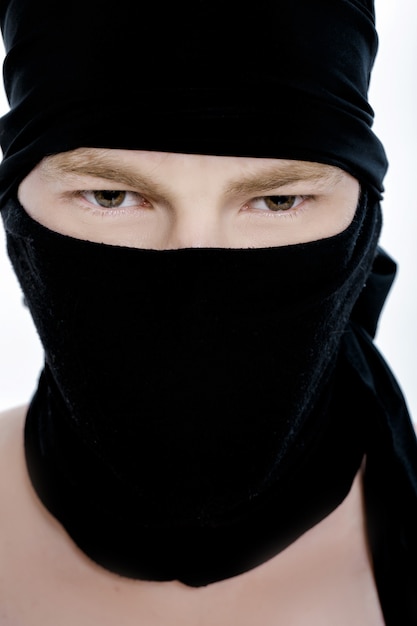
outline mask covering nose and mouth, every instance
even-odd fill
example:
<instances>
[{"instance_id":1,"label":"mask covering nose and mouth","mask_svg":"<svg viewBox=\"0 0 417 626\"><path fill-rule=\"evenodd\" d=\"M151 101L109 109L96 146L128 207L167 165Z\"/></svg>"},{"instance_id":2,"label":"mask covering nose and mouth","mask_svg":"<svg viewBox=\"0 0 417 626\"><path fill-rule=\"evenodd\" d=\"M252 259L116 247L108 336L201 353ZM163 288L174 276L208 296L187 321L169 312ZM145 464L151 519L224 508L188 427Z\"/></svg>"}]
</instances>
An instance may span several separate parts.
<instances>
[{"instance_id":1,"label":"mask covering nose and mouth","mask_svg":"<svg viewBox=\"0 0 417 626\"><path fill-rule=\"evenodd\" d=\"M0 17L6 51L5 84L12 110L1 119L2 161L0 199L9 253L45 349L45 367L26 421L26 459L33 484L41 499L85 553L107 568L127 576L157 580L179 579L191 585L206 584L247 570L275 554L334 509L347 494L365 451L365 436L348 390L348 374L339 361L339 349L352 309L369 275L380 230L379 203L386 163L383 148L371 130L373 115L366 98L377 42L370 0L262 1L256 8L213 0L166 5L163 21L158 8L124 0L115 8L94 0L75 0L64 8L54 1L9 0L1 4ZM19 182L45 155L81 147L116 148L307 160L339 166L360 180L363 192L353 223L340 235L307 244L259 250L136 250L81 241L52 232L33 221L15 199ZM145 55L162 41L169 53L150 60ZM262 39L248 46L248 33ZM138 71L132 80L133 59Z\"/></svg>"},{"instance_id":2,"label":"mask covering nose and mouth","mask_svg":"<svg viewBox=\"0 0 417 626\"><path fill-rule=\"evenodd\" d=\"M238 573L277 551L327 513L345 497L364 453L364 433L359 435L355 418L339 408L336 423L329 422L325 405L332 402L338 348L351 311L372 264L379 231L378 205L368 206L364 196L352 223L344 233L320 241L277 248L240 250L204 249L157 251L117 247L77 240L52 232L33 221L15 201L3 209L9 253L45 349L46 367L27 421L27 450L30 471L42 499L88 555L121 574L152 579L179 578L191 584L208 582Z\"/></svg>"}]
</instances>

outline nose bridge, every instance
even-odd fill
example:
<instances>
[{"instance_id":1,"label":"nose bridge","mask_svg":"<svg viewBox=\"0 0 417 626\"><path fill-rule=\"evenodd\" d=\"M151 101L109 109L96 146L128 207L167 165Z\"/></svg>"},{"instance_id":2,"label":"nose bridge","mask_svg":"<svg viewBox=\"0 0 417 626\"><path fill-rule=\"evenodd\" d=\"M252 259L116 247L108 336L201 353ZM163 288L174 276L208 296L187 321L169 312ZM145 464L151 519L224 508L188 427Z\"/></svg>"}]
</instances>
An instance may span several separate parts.
<instances>
[{"instance_id":1,"label":"nose bridge","mask_svg":"<svg viewBox=\"0 0 417 626\"><path fill-rule=\"evenodd\" d=\"M167 247L172 248L209 247L221 247L226 244L227 234L224 229L224 217L214 198L206 197L200 194L200 197L188 198L176 204L173 208L173 213L170 230L168 236Z\"/></svg>"}]
</instances>

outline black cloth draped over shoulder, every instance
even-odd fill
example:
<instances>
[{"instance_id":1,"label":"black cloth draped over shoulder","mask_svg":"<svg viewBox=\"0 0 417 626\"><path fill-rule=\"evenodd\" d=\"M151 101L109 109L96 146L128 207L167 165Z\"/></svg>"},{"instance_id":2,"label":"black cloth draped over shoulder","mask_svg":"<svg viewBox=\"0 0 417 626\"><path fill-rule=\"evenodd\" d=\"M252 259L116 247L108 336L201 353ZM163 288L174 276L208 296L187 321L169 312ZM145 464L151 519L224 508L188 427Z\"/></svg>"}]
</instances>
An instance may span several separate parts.
<instances>
[{"instance_id":1,"label":"black cloth draped over shoulder","mask_svg":"<svg viewBox=\"0 0 417 626\"><path fill-rule=\"evenodd\" d=\"M352 314L350 329L344 348L347 358L360 384L362 397L369 399L369 406L365 402L361 411L364 419L369 419L369 437L364 478L365 500L368 533L379 597L387 626L411 626L417 623L417 449L415 431L401 390L388 365L373 343L380 313L395 276L397 266L384 250L379 249L372 272Z\"/></svg>"}]
</instances>

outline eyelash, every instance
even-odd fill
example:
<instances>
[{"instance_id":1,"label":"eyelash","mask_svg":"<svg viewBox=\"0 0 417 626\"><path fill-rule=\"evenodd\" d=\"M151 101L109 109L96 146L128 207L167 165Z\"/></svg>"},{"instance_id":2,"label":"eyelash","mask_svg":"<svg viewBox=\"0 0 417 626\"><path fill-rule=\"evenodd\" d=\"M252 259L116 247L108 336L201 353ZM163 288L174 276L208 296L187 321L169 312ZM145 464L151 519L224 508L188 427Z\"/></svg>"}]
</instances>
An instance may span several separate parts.
<instances>
[{"instance_id":1,"label":"eyelash","mask_svg":"<svg viewBox=\"0 0 417 626\"><path fill-rule=\"evenodd\" d=\"M268 196L261 196L253 199L245 205L245 208L251 205L250 209L273 216L278 215L281 217L288 216L292 217L303 209L304 202L314 198L314 196L310 196L297 194L276 194ZM276 201L272 202L272 199L292 199L296 202L295 206L293 205L286 209L283 208L274 210L271 206L267 207L270 210L260 209L255 206L257 202L262 202L268 205L268 200L275 204L280 204Z\"/></svg>"},{"instance_id":2,"label":"eyelash","mask_svg":"<svg viewBox=\"0 0 417 626\"><path fill-rule=\"evenodd\" d=\"M124 214L132 209L136 210L138 207L143 208L150 208L152 205L145 197L135 191L98 189L100 190L79 190L71 193L71 196L81 199L84 202L88 203L88 208L93 214L97 214L101 216L116 216ZM304 209L304 204L306 200L314 200L315 196L309 195L293 194L274 194L272 195L255 197L243 205L242 210L247 211L255 211L258 213L263 213L270 216L293 217ZM104 207L94 203L90 200L86 196L105 192L110 193L123 193L127 195L133 195L139 200L124 207ZM295 206L292 206L287 209L281 209L274 210L270 207L266 209L261 209L253 205L262 202L266 203L273 198L289 198L294 198ZM121 201L124 202L125 198Z\"/></svg>"},{"instance_id":3,"label":"eyelash","mask_svg":"<svg viewBox=\"0 0 417 626\"><path fill-rule=\"evenodd\" d=\"M69 194L73 197L83 200L84 208L88 203L87 210L95 214L103 216L114 216L121 215L132 209L136 209L139 207L144 208L148 208L152 205L142 195L136 192L116 189L100 189L98 190L78 190ZM92 195L105 192L110 193L123 193L135 196L138 200L124 207L103 207L98 204L94 204L91 200L88 200L87 195L91 194Z\"/></svg>"}]
</instances>

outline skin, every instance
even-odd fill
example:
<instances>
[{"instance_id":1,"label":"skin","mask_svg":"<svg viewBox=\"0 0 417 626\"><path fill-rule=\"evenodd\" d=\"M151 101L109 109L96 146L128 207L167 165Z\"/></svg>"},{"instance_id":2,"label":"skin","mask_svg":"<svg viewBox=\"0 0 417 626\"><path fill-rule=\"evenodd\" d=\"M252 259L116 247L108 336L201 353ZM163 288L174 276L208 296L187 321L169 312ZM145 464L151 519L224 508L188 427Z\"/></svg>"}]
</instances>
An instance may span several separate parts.
<instances>
[{"instance_id":1,"label":"skin","mask_svg":"<svg viewBox=\"0 0 417 626\"><path fill-rule=\"evenodd\" d=\"M334 512L270 561L244 574L194 590L176 582L158 583L124 579L98 566L80 552L60 524L45 509L34 492L27 474L23 449L23 431L26 407L21 406L0 416L0 489L3 505L0 515L0 626L108 626L214 626L282 626L349 626L356 624L383 626L383 622L372 572L365 530L361 470L358 474L346 499ZM158 249L192 247L256 247L286 245L331 236L345 229L353 218L360 193L358 182L351 175L329 166L275 160L152 153L136 151L80 150L44 159L21 183L18 196L26 211L41 224L64 234L108 244ZM110 200L120 206L102 207Z\"/></svg>"},{"instance_id":2,"label":"skin","mask_svg":"<svg viewBox=\"0 0 417 626\"><path fill-rule=\"evenodd\" d=\"M359 198L359 183L350 175L335 167L314 163L268 159L223 157L120 150L81 149L44 159L21 183L19 193L21 203L32 217L53 230L76 237L109 244L158 249L197 247L230 247L234 248L279 246L309 241L333 235L345 229L352 219ZM109 198L113 198L118 205L107 206Z\"/></svg>"}]
</instances>

